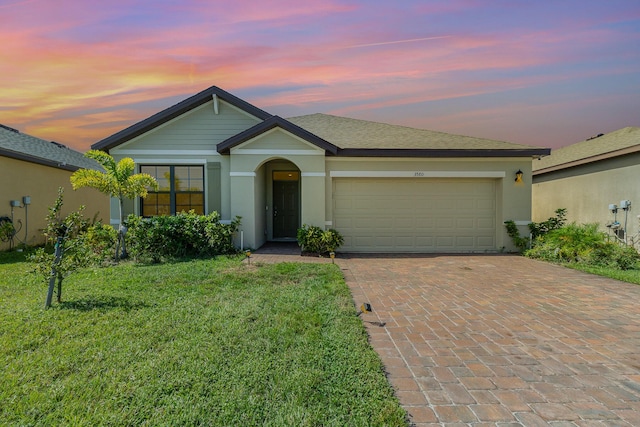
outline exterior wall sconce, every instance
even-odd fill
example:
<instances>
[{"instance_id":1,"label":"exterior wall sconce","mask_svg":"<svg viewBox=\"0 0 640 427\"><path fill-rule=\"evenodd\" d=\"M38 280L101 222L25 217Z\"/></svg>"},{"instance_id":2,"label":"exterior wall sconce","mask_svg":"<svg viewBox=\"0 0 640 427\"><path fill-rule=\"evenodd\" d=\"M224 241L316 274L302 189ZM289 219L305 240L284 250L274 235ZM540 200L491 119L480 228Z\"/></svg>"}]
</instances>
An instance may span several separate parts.
<instances>
[{"instance_id":1,"label":"exterior wall sconce","mask_svg":"<svg viewBox=\"0 0 640 427\"><path fill-rule=\"evenodd\" d=\"M518 183L522 183L523 181L523 173L520 169L516 172L515 177L515 182Z\"/></svg>"}]
</instances>

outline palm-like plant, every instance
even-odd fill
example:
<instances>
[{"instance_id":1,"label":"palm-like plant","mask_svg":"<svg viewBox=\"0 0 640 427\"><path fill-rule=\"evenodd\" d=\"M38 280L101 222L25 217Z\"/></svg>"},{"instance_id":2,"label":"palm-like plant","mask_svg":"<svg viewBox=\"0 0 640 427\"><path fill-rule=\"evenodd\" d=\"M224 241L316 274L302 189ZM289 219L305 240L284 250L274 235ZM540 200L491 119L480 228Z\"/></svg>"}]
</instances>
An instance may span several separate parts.
<instances>
[{"instance_id":1,"label":"palm-like plant","mask_svg":"<svg viewBox=\"0 0 640 427\"><path fill-rule=\"evenodd\" d=\"M103 193L118 199L120 225L118 231L118 241L116 249L116 259L118 259L120 249L122 257L126 256L126 249L124 239L126 231L124 224L123 203L125 198L130 199L137 197L147 197L149 187L157 191L158 185L154 177L145 173L135 173L135 164L132 158L124 158L116 163L115 159L107 153L99 150L91 150L85 153L86 157L94 160L104 167L105 172L89 169L80 169L74 172L70 178L73 190L84 187L94 188Z\"/></svg>"}]
</instances>

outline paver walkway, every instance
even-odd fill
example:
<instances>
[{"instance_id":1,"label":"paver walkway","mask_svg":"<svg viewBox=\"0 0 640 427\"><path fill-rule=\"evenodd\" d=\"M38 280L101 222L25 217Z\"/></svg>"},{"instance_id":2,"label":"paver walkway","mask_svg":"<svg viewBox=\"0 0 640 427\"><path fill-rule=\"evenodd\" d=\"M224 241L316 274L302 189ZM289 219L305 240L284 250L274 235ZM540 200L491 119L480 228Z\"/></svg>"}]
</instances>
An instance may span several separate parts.
<instances>
[{"instance_id":1,"label":"paver walkway","mask_svg":"<svg viewBox=\"0 0 640 427\"><path fill-rule=\"evenodd\" d=\"M486 256L460 255L391 257L343 255L335 260L342 270L357 306L364 302L372 304L373 312L362 316L369 333L372 346L380 355L397 395L415 427L437 426L640 426L640 287L517 256L503 255ZM293 255L262 254L258 252L253 257L264 262L293 261L332 262Z\"/></svg>"}]
</instances>

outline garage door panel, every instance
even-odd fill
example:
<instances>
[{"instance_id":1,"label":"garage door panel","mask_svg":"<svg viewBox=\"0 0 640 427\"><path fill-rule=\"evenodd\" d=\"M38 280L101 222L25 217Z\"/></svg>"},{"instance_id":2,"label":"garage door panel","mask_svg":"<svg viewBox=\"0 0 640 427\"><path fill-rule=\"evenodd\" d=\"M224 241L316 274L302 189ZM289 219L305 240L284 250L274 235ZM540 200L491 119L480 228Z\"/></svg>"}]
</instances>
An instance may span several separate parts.
<instances>
[{"instance_id":1,"label":"garage door panel","mask_svg":"<svg viewBox=\"0 0 640 427\"><path fill-rule=\"evenodd\" d=\"M375 244L376 246L387 247L393 247L393 243L394 238L391 236L379 236L375 238Z\"/></svg>"},{"instance_id":2,"label":"garage door panel","mask_svg":"<svg viewBox=\"0 0 640 427\"><path fill-rule=\"evenodd\" d=\"M392 217L381 217L380 218L376 218L374 219L375 227L381 232L379 233L383 233L387 230L393 230L394 222Z\"/></svg>"},{"instance_id":3,"label":"garage door panel","mask_svg":"<svg viewBox=\"0 0 640 427\"><path fill-rule=\"evenodd\" d=\"M395 246L399 247L410 248L414 246L415 244L415 240L413 236L397 236L395 240Z\"/></svg>"},{"instance_id":4,"label":"garage door panel","mask_svg":"<svg viewBox=\"0 0 640 427\"><path fill-rule=\"evenodd\" d=\"M367 178L333 178L333 225L345 236L345 242L341 249L347 251L377 252L382 251L426 252L450 252L495 250L496 216L496 181L491 179L443 179Z\"/></svg>"},{"instance_id":5,"label":"garage door panel","mask_svg":"<svg viewBox=\"0 0 640 427\"><path fill-rule=\"evenodd\" d=\"M460 210L471 211L475 209L476 209L476 201L472 199L460 199L456 201L456 209Z\"/></svg>"},{"instance_id":6,"label":"garage door panel","mask_svg":"<svg viewBox=\"0 0 640 427\"><path fill-rule=\"evenodd\" d=\"M416 217L415 220L416 229L419 230L423 229L430 230L434 228L435 226L435 222L434 218L430 217Z\"/></svg>"},{"instance_id":7,"label":"garage door panel","mask_svg":"<svg viewBox=\"0 0 640 427\"><path fill-rule=\"evenodd\" d=\"M495 237L491 236L481 236L477 238L477 245L480 246L488 246L495 247Z\"/></svg>"},{"instance_id":8,"label":"garage door panel","mask_svg":"<svg viewBox=\"0 0 640 427\"><path fill-rule=\"evenodd\" d=\"M413 198L402 196L397 196L392 199L392 201L395 208L396 209L405 210L410 211L415 206L414 204L415 202Z\"/></svg>"},{"instance_id":9,"label":"garage door panel","mask_svg":"<svg viewBox=\"0 0 640 427\"><path fill-rule=\"evenodd\" d=\"M349 217L337 217L339 218L334 218L333 225L334 228L339 229L351 229L353 226L353 218Z\"/></svg>"},{"instance_id":10,"label":"garage door panel","mask_svg":"<svg viewBox=\"0 0 640 427\"><path fill-rule=\"evenodd\" d=\"M492 230L492 232L495 228L495 222L496 221L491 218L478 218L477 221L477 229Z\"/></svg>"},{"instance_id":11,"label":"garage door panel","mask_svg":"<svg viewBox=\"0 0 640 427\"><path fill-rule=\"evenodd\" d=\"M352 199L343 198L339 198L339 199L334 200L334 204L336 212L345 211L347 212L353 209L353 203Z\"/></svg>"},{"instance_id":12,"label":"garage door panel","mask_svg":"<svg viewBox=\"0 0 640 427\"><path fill-rule=\"evenodd\" d=\"M438 229L451 229L455 226L453 218L437 218L436 221L436 225Z\"/></svg>"},{"instance_id":13,"label":"garage door panel","mask_svg":"<svg viewBox=\"0 0 640 427\"><path fill-rule=\"evenodd\" d=\"M436 238L436 247L441 249L446 248L453 248L453 237L447 236L440 236Z\"/></svg>"},{"instance_id":14,"label":"garage door panel","mask_svg":"<svg viewBox=\"0 0 640 427\"><path fill-rule=\"evenodd\" d=\"M415 246L418 247L430 248L434 246L434 237L432 236L418 235L415 238Z\"/></svg>"},{"instance_id":15,"label":"garage door panel","mask_svg":"<svg viewBox=\"0 0 640 427\"><path fill-rule=\"evenodd\" d=\"M475 243L475 238L472 236L460 236L462 237L457 237L455 240L456 244L456 247L463 247L470 248L474 247Z\"/></svg>"},{"instance_id":16,"label":"garage door panel","mask_svg":"<svg viewBox=\"0 0 640 427\"><path fill-rule=\"evenodd\" d=\"M403 231L406 229L410 230L415 230L415 228L414 219L409 217L398 217L400 218L395 218L395 223L396 229Z\"/></svg>"},{"instance_id":17,"label":"garage door panel","mask_svg":"<svg viewBox=\"0 0 640 427\"><path fill-rule=\"evenodd\" d=\"M378 227L377 220L376 218L362 218L360 219L354 219L352 220L354 229L361 229L363 233L367 231L368 230L373 230L377 228Z\"/></svg>"},{"instance_id":18,"label":"garage door panel","mask_svg":"<svg viewBox=\"0 0 640 427\"><path fill-rule=\"evenodd\" d=\"M469 229L472 230L476 228L475 226L475 222L474 218L458 218L456 221L456 228L459 230Z\"/></svg>"},{"instance_id":19,"label":"garage door panel","mask_svg":"<svg viewBox=\"0 0 640 427\"><path fill-rule=\"evenodd\" d=\"M495 209L495 200L489 199L481 199L483 198L475 200L475 209L481 210L494 211Z\"/></svg>"}]
</instances>

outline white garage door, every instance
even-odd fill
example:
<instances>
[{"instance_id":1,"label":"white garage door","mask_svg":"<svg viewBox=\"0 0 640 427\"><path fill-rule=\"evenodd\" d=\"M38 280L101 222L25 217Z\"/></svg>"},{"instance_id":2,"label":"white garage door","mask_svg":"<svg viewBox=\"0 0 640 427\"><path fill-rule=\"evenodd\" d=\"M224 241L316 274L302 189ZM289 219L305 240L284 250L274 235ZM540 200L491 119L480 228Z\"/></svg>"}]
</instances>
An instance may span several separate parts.
<instances>
[{"instance_id":1,"label":"white garage door","mask_svg":"<svg viewBox=\"0 0 640 427\"><path fill-rule=\"evenodd\" d=\"M345 242L340 250L354 252L478 252L496 250L496 180L491 179L409 178L333 178L333 227L343 234Z\"/></svg>"}]
</instances>

